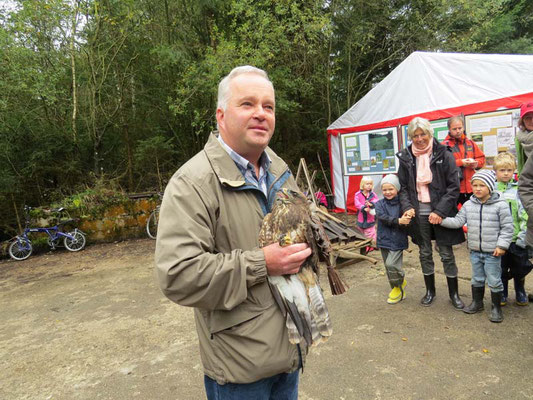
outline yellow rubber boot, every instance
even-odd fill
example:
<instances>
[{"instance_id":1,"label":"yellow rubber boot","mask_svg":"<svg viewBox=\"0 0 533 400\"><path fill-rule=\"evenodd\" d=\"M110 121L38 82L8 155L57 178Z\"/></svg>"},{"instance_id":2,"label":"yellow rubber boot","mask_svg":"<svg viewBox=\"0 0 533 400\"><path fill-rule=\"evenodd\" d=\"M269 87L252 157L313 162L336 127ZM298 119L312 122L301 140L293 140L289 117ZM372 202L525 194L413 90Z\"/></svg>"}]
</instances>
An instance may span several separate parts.
<instances>
[{"instance_id":1,"label":"yellow rubber boot","mask_svg":"<svg viewBox=\"0 0 533 400\"><path fill-rule=\"evenodd\" d=\"M406 281L404 280L401 286L402 287L394 287L389 294L389 296L387 300L387 303L391 304L395 304L401 301L406 298L406 294L404 289L406 285Z\"/></svg>"}]
</instances>

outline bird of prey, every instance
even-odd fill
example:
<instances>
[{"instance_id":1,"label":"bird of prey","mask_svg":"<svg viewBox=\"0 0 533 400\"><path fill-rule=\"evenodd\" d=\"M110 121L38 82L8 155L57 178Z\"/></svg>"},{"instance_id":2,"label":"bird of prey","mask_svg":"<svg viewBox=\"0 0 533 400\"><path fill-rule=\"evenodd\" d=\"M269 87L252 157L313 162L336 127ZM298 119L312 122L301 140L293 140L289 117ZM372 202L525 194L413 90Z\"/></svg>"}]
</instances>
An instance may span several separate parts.
<instances>
[{"instance_id":1,"label":"bird of prey","mask_svg":"<svg viewBox=\"0 0 533 400\"><path fill-rule=\"evenodd\" d=\"M259 236L259 243L261 247L277 242L282 246L298 243L307 243L312 250L312 254L302 265L299 272L291 275L275 276L268 276L269 285L276 301L286 319L289 338L290 343L299 343L303 338L309 347L326 341L332 333L332 326L329 316L328 311L318 279L318 264L320 258L328 263L328 276L333 294L342 294L345 290L336 272L329 263L330 242L325 233L320 220L313 210L316 206L301 193L290 189L283 189L277 193L277 197L271 212L265 216Z\"/></svg>"}]
</instances>

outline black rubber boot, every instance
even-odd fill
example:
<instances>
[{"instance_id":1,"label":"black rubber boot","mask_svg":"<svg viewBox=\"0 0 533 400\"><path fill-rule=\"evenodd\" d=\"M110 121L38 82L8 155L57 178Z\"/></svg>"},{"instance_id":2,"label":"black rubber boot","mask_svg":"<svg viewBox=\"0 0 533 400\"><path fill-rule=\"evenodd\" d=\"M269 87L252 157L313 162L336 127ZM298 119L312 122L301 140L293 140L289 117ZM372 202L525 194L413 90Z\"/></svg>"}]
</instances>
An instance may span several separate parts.
<instances>
[{"instance_id":1,"label":"black rubber boot","mask_svg":"<svg viewBox=\"0 0 533 400\"><path fill-rule=\"evenodd\" d=\"M491 292L492 305L491 312L489 319L490 321L495 323L499 323L503 321L503 315L501 307L501 304L502 292Z\"/></svg>"},{"instance_id":2,"label":"black rubber boot","mask_svg":"<svg viewBox=\"0 0 533 400\"><path fill-rule=\"evenodd\" d=\"M426 292L425 296L421 299L421 304L424 306L430 306L433 302L436 296L435 283L435 276L436 275L433 274L429 275L424 275L424 279L426 287Z\"/></svg>"},{"instance_id":3,"label":"black rubber boot","mask_svg":"<svg viewBox=\"0 0 533 400\"><path fill-rule=\"evenodd\" d=\"M456 277L453 278L447 277L448 288L449 292L450 299L454 308L457 310L462 310L465 306L463 302L459 296L458 289L458 278Z\"/></svg>"},{"instance_id":4,"label":"black rubber boot","mask_svg":"<svg viewBox=\"0 0 533 400\"><path fill-rule=\"evenodd\" d=\"M472 286L472 299L473 299L471 304L463 308L464 313L473 314L483 310L484 308L483 300L484 296L485 287L478 287Z\"/></svg>"},{"instance_id":5,"label":"black rubber boot","mask_svg":"<svg viewBox=\"0 0 533 400\"><path fill-rule=\"evenodd\" d=\"M506 306L507 302L508 294L508 279L504 278L502 278L503 290L502 295L501 306Z\"/></svg>"},{"instance_id":6,"label":"black rubber boot","mask_svg":"<svg viewBox=\"0 0 533 400\"><path fill-rule=\"evenodd\" d=\"M517 279L519 278L514 278L514 283L516 298L516 304L520 306L524 306L528 305L528 297L524 287L525 283L525 278Z\"/></svg>"}]
</instances>

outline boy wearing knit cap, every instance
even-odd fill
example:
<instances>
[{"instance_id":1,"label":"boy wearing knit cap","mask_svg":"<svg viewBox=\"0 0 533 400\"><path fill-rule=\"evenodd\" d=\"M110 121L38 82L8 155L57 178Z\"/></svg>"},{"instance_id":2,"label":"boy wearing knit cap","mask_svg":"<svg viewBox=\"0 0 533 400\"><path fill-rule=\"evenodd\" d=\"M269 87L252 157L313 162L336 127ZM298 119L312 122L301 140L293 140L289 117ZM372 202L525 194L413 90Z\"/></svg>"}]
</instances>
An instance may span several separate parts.
<instances>
[{"instance_id":1,"label":"boy wearing knit cap","mask_svg":"<svg viewBox=\"0 0 533 400\"><path fill-rule=\"evenodd\" d=\"M388 296L387 303L391 304L395 304L405 299L405 290L406 282L404 278L405 274L403 268L403 250L408 248L408 243L407 232L402 228L407 226L410 222L412 218L402 216L398 194L400 187L400 183L397 175L389 174L384 177L381 182L381 187L384 198L378 201L375 206L376 216L378 222L377 235L377 246L381 251L390 285L392 289Z\"/></svg>"},{"instance_id":2,"label":"boy wearing knit cap","mask_svg":"<svg viewBox=\"0 0 533 400\"><path fill-rule=\"evenodd\" d=\"M470 199L463 206L456 216L443 219L442 226L449 228L458 228L468 223L468 245L472 267L472 303L463 309L464 313L474 314L484 309L483 301L486 281L491 291L492 308L489 318L491 322L502 322L503 318L501 303L503 288L501 277L501 259L510 245L513 235L513 221L506 201L500 197L499 192L494 192L495 184L495 177L493 172L488 170L480 170L473 175L471 179L473 194Z\"/></svg>"},{"instance_id":3,"label":"boy wearing knit cap","mask_svg":"<svg viewBox=\"0 0 533 400\"><path fill-rule=\"evenodd\" d=\"M499 192L502 198L508 203L513 221L513 225L514 231L512 241L505 255L502 256L502 280L504 288L501 306L503 306L507 303L509 280L513 279L516 297L516 304L520 306L528 306L528 296L525 289L525 280L527 276L533 268L533 264L529 260L528 251L525 240L528 217L527 213L522 204L518 194L518 184L512 180L516 167L515 157L510 152L502 152L495 157L493 167L496 173L496 185L495 190Z\"/></svg>"}]
</instances>

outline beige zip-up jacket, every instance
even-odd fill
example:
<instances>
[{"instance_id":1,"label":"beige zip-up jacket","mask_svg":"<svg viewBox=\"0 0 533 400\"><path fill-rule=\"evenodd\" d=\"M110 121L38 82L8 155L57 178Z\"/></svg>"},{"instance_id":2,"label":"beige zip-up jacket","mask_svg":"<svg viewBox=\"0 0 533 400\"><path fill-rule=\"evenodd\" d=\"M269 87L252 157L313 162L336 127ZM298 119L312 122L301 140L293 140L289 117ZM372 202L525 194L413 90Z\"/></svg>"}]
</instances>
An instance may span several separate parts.
<instances>
[{"instance_id":1,"label":"beige zip-up jacket","mask_svg":"<svg viewBox=\"0 0 533 400\"><path fill-rule=\"evenodd\" d=\"M307 351L289 343L284 318L273 298L267 282L267 272L263 252L258 246L258 235L264 215L269 212L277 191L286 186L297 188L294 179L285 163L267 147L267 152L272 161L267 181L269 197L268 203L261 191L247 186L242 175L232 159L212 133L204 148L176 172L167 185L161 206L156 248L156 271L160 287L169 299L181 305L195 308L195 318L204 373L219 383L249 383L284 372L292 372L298 368Z\"/></svg>"}]
</instances>

